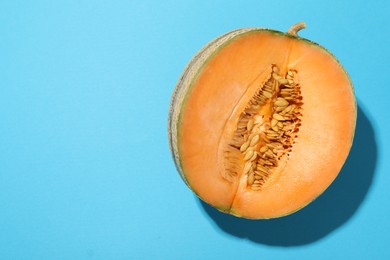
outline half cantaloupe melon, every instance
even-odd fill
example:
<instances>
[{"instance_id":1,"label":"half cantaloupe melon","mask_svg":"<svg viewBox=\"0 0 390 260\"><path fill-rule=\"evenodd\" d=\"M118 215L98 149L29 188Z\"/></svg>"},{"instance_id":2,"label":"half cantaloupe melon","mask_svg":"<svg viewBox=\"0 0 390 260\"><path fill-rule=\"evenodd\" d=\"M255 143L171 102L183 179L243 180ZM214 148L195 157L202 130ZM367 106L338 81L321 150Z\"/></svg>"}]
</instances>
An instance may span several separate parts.
<instances>
[{"instance_id":1,"label":"half cantaloupe melon","mask_svg":"<svg viewBox=\"0 0 390 260\"><path fill-rule=\"evenodd\" d=\"M180 77L172 97L168 125L170 147L177 168L185 183L203 200L221 211L241 217L258 219L284 216L299 210L321 194L337 176L349 153L354 135L357 109L351 82L346 72L332 54L319 45L298 36L296 32L305 27L304 22L293 25L287 33L267 29L251 28L234 30L213 40L197 53L189 63Z\"/></svg>"}]
</instances>

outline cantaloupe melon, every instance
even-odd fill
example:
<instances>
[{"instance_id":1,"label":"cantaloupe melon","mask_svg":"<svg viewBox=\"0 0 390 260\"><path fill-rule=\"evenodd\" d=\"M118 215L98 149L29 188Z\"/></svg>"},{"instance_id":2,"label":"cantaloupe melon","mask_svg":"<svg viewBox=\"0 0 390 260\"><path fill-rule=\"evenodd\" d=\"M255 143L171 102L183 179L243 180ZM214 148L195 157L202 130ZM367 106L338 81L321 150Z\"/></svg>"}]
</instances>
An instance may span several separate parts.
<instances>
[{"instance_id":1,"label":"cantaloupe melon","mask_svg":"<svg viewBox=\"0 0 390 260\"><path fill-rule=\"evenodd\" d=\"M322 193L338 175L347 157L352 144L355 129L357 108L351 80L342 66L331 53L319 45L298 36L297 32L304 27L304 23L297 23L286 33L268 29L248 28L231 31L213 40L197 53L188 64L178 81L172 97L169 113L168 127L170 147L176 167L185 182L201 199L220 210L241 217L259 219L279 217L295 212L309 203Z\"/></svg>"}]
</instances>

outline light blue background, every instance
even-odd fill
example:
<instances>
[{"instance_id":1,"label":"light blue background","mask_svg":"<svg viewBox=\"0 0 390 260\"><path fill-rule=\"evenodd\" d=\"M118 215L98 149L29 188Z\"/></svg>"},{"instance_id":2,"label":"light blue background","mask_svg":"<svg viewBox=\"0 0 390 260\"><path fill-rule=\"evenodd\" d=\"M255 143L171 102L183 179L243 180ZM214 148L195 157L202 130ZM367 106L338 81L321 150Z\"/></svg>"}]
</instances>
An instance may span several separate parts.
<instances>
[{"instance_id":1,"label":"light blue background","mask_svg":"<svg viewBox=\"0 0 390 260\"><path fill-rule=\"evenodd\" d=\"M237 1L105 1L1 0L0 5L0 259L251 259L390 259L390 202L389 113L390 7L388 1ZM188 190L179 177L172 162L167 139L167 116L171 93L182 70L194 53L214 37L236 28L256 26L286 31L292 24L302 20L309 26L300 35L322 44L337 56L351 76L359 105L356 139L350 156L339 177L325 194L305 209L291 216L271 221L252 221L239 219L222 214L203 204Z\"/></svg>"}]
</instances>

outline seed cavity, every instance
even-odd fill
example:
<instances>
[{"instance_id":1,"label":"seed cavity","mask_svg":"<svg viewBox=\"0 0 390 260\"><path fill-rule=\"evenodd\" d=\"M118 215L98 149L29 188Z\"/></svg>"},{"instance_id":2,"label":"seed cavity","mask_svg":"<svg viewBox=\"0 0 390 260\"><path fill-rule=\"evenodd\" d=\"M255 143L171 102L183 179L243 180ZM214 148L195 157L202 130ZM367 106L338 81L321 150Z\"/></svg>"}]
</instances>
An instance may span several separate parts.
<instances>
[{"instance_id":1,"label":"seed cavity","mask_svg":"<svg viewBox=\"0 0 390 260\"><path fill-rule=\"evenodd\" d=\"M237 126L233 137L224 152L225 158L225 170L226 174L225 179L231 180L235 177L242 175L247 175L247 184L250 189L256 191L260 190L284 157L288 160L293 150L293 146L299 135L299 129L301 122L303 102L298 77L298 72L292 69L286 70L288 71L281 75L281 69L273 64L272 71L262 86L260 86L249 102L239 118Z\"/></svg>"}]
</instances>

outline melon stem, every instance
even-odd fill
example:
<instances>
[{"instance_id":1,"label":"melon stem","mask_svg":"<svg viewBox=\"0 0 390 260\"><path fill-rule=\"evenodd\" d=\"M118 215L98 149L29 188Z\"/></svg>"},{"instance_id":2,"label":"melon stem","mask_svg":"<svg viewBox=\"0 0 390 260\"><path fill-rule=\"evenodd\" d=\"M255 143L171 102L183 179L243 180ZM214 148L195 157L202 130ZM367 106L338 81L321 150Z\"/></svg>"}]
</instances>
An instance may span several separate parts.
<instances>
[{"instance_id":1,"label":"melon stem","mask_svg":"<svg viewBox=\"0 0 390 260\"><path fill-rule=\"evenodd\" d=\"M303 29L307 27L306 26L305 22L301 21L303 22L300 22L291 26L287 32L287 34L293 35L294 36L298 36L298 32Z\"/></svg>"}]
</instances>

